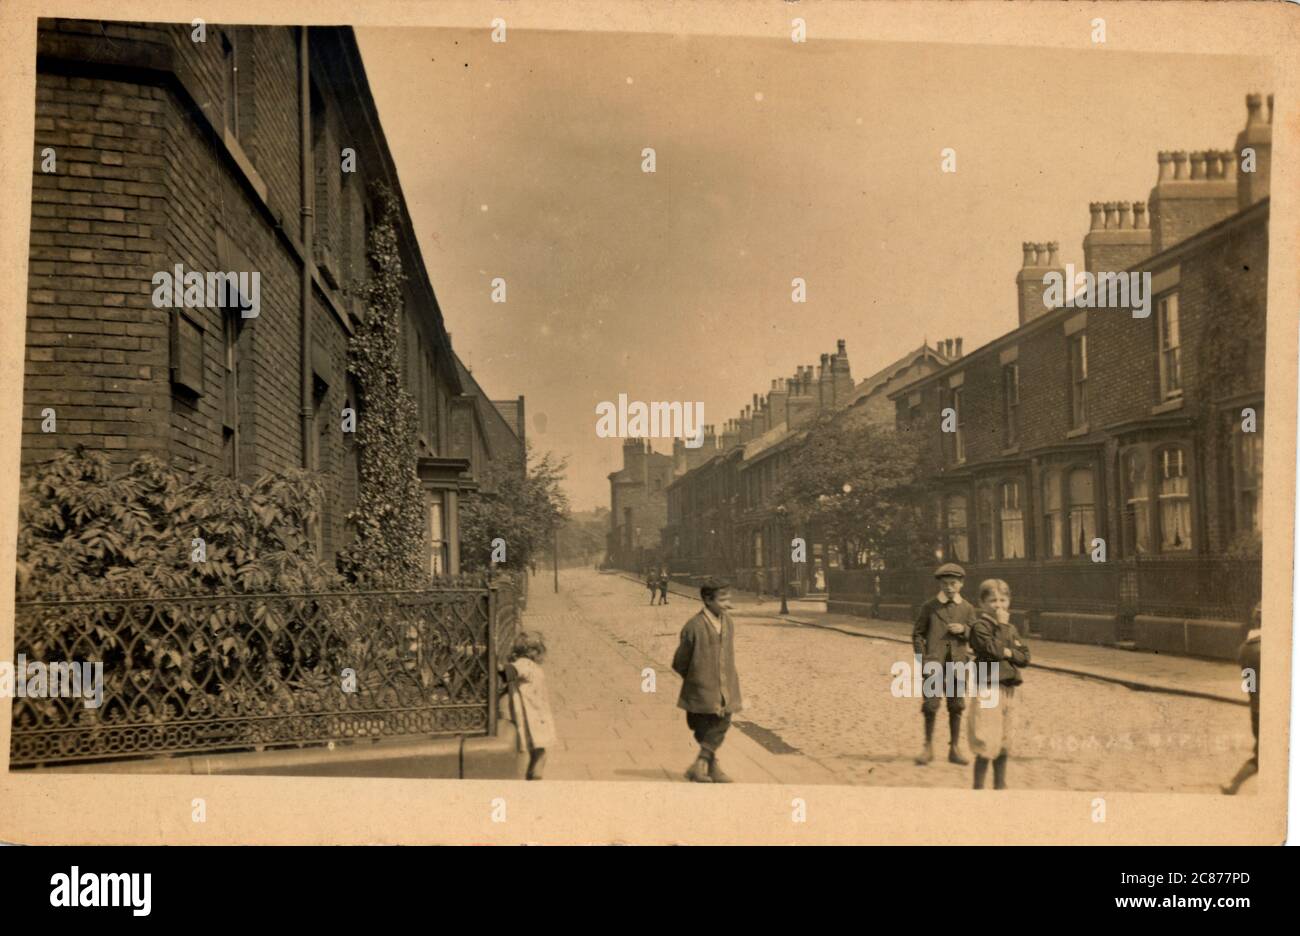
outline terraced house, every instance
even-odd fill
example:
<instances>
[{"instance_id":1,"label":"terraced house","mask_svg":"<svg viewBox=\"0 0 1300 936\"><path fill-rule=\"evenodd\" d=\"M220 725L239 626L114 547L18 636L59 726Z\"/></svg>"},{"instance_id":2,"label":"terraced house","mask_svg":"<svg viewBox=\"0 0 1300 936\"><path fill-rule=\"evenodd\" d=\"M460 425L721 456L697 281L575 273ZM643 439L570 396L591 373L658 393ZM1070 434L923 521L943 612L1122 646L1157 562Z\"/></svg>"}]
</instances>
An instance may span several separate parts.
<instances>
[{"instance_id":1,"label":"terraced house","mask_svg":"<svg viewBox=\"0 0 1300 936\"><path fill-rule=\"evenodd\" d=\"M807 562L785 564L791 594L825 593L829 574L843 565L838 545L816 523L804 528L788 527L775 497L792 458L798 458L809 428L820 418L839 412L868 422L886 423L894 417L888 392L943 367L961 355L962 339L948 339L931 348L927 342L855 384L844 339L839 339L835 351L822 354L818 365L799 365L792 378L774 379L767 393L753 395L752 403L726 424L720 437L713 426L705 426L703 447L691 450L679 439L674 446L672 483L667 487L667 523L663 528L663 548L673 572L684 577L721 576L744 588L772 595L781 588L782 563L789 555L788 541L797 536L806 540Z\"/></svg>"},{"instance_id":2,"label":"terraced house","mask_svg":"<svg viewBox=\"0 0 1300 936\"><path fill-rule=\"evenodd\" d=\"M1031 628L1044 637L1214 657L1232 656L1251 608L1259 598L1265 331L1272 101L1249 95L1247 123L1232 150L1159 153L1159 176L1146 202L1099 202L1091 205L1091 228L1083 242L1086 271L1150 274L1150 315L1137 317L1126 308L1046 306L1043 287L1048 274L1061 271L1056 243L1027 244L1017 277L1018 328L892 393L899 427L927 434L942 460L932 512L940 543L935 558L965 564L970 583L992 575L1007 580ZM831 606L903 617L932 590L929 568L832 574Z\"/></svg>"},{"instance_id":3,"label":"terraced house","mask_svg":"<svg viewBox=\"0 0 1300 936\"><path fill-rule=\"evenodd\" d=\"M342 429L344 409L357 409L357 390L347 371L347 347L366 311L349 289L368 274L367 237L380 213L376 182L397 194L397 245L405 277L401 376L419 406L420 474L425 491L430 572L459 570L458 497L476 486L481 463L522 445L523 398L496 408L456 359L417 242L354 37L349 28L244 27L43 20L39 32L22 460L26 468L76 444L108 452L122 466L144 451L176 464L214 466L246 482L269 470L304 467L321 472L328 489L317 542L330 558L351 538L343 519L356 502L358 471L352 436ZM153 276L178 271L236 271L257 276L258 301L155 304ZM48 410L57 416L57 431L42 431Z\"/></svg>"}]
</instances>

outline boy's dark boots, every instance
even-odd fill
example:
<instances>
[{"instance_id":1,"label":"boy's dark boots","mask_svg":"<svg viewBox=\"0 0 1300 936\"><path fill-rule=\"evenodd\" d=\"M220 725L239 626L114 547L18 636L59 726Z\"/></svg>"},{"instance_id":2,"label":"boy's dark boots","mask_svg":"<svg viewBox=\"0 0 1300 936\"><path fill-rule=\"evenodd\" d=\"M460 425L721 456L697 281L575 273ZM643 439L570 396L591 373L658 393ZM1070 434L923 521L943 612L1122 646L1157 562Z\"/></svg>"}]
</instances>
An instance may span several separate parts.
<instances>
[{"instance_id":1,"label":"boy's dark boots","mask_svg":"<svg viewBox=\"0 0 1300 936\"><path fill-rule=\"evenodd\" d=\"M983 789L985 785L985 781L989 765L989 759L977 755L974 764L974 778L973 789Z\"/></svg>"},{"instance_id":2,"label":"boy's dark boots","mask_svg":"<svg viewBox=\"0 0 1300 936\"><path fill-rule=\"evenodd\" d=\"M733 783L732 778L723 771L719 764L716 753L710 758L708 775L711 781L715 783Z\"/></svg>"},{"instance_id":3,"label":"boy's dark boots","mask_svg":"<svg viewBox=\"0 0 1300 936\"><path fill-rule=\"evenodd\" d=\"M925 741L922 753L916 759L916 763L923 766L929 764L934 758L932 739L937 713L926 711L923 712L925 727Z\"/></svg>"},{"instance_id":4,"label":"boy's dark boots","mask_svg":"<svg viewBox=\"0 0 1300 936\"><path fill-rule=\"evenodd\" d=\"M971 762L962 755L959 748L962 713L949 711L950 737L950 747L948 757L949 762L960 765L967 765Z\"/></svg>"},{"instance_id":5,"label":"boy's dark boots","mask_svg":"<svg viewBox=\"0 0 1300 936\"><path fill-rule=\"evenodd\" d=\"M1229 783L1220 787L1221 791L1226 795L1235 795L1246 780L1258 773L1258 767L1256 758L1252 758L1246 761Z\"/></svg>"},{"instance_id":6,"label":"boy's dark boots","mask_svg":"<svg viewBox=\"0 0 1300 936\"><path fill-rule=\"evenodd\" d=\"M686 779L693 782L713 782L709 774L710 768L709 762L702 755L697 757L693 764L688 769L685 774Z\"/></svg>"},{"instance_id":7,"label":"boy's dark boots","mask_svg":"<svg viewBox=\"0 0 1300 936\"><path fill-rule=\"evenodd\" d=\"M1006 789L1006 778L1007 754L1004 750L993 762L994 780L994 789L999 790Z\"/></svg>"}]
</instances>

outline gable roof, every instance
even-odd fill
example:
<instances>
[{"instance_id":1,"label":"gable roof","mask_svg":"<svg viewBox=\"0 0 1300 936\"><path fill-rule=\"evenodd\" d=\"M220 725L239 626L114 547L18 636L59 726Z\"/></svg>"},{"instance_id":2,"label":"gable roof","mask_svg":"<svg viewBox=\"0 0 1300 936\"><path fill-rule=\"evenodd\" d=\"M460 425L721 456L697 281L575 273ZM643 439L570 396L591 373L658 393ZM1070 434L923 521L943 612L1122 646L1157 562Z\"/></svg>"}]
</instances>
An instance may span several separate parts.
<instances>
[{"instance_id":1,"label":"gable roof","mask_svg":"<svg viewBox=\"0 0 1300 936\"><path fill-rule=\"evenodd\" d=\"M512 449L519 449L521 445L520 439L513 425L507 420L498 407L490 401L470 370L453 350L452 357L455 363L459 380L466 395L472 397L477 417L483 430L483 436L488 449L489 457L499 458Z\"/></svg>"}]
</instances>

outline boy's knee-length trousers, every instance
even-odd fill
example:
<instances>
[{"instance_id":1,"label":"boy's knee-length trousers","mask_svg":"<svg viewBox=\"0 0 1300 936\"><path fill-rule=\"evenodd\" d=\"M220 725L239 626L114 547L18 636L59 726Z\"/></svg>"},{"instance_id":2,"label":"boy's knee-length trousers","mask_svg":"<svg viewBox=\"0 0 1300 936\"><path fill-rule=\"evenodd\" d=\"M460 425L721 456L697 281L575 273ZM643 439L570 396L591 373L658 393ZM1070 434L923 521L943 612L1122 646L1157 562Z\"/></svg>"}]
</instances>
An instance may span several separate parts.
<instances>
[{"instance_id":1,"label":"boy's knee-length trousers","mask_svg":"<svg viewBox=\"0 0 1300 936\"><path fill-rule=\"evenodd\" d=\"M720 747L731 724L731 714L721 715L687 712L687 724L692 731L697 742L705 751L714 752Z\"/></svg>"}]
</instances>

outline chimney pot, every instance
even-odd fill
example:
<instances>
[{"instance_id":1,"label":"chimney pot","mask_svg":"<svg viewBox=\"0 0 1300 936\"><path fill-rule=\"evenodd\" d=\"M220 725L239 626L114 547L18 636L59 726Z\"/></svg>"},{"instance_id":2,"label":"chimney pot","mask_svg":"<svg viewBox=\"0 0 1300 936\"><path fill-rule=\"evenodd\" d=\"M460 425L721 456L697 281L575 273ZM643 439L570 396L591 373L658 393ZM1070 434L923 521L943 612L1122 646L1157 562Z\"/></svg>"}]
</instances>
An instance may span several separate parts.
<instances>
[{"instance_id":1,"label":"chimney pot","mask_svg":"<svg viewBox=\"0 0 1300 936\"><path fill-rule=\"evenodd\" d=\"M1267 106L1268 108L1267 121L1270 126L1273 122L1274 96L1271 92L1267 97Z\"/></svg>"},{"instance_id":2,"label":"chimney pot","mask_svg":"<svg viewBox=\"0 0 1300 936\"><path fill-rule=\"evenodd\" d=\"M1248 112L1247 127L1261 123L1261 113L1260 113L1262 101L1261 95L1257 93L1251 93L1246 96L1246 101Z\"/></svg>"},{"instance_id":3,"label":"chimney pot","mask_svg":"<svg viewBox=\"0 0 1300 936\"><path fill-rule=\"evenodd\" d=\"M1146 205L1144 201L1133 202L1133 225L1135 229L1147 229L1148 224L1146 216Z\"/></svg>"},{"instance_id":4,"label":"chimney pot","mask_svg":"<svg viewBox=\"0 0 1300 936\"><path fill-rule=\"evenodd\" d=\"M1188 155L1186 151L1174 151L1171 156L1174 164L1174 180L1185 180L1187 177L1186 170L1186 166L1188 159Z\"/></svg>"},{"instance_id":5,"label":"chimney pot","mask_svg":"<svg viewBox=\"0 0 1300 936\"><path fill-rule=\"evenodd\" d=\"M1059 260L1058 256L1059 246L1059 242L1052 241L1047 243L1046 246L1049 254L1047 264L1052 269L1059 267Z\"/></svg>"},{"instance_id":6,"label":"chimney pot","mask_svg":"<svg viewBox=\"0 0 1300 936\"><path fill-rule=\"evenodd\" d=\"M1236 174L1236 168L1235 153L1231 150L1221 150L1219 154L1222 170L1222 177L1226 180L1231 180L1235 178Z\"/></svg>"},{"instance_id":7,"label":"chimney pot","mask_svg":"<svg viewBox=\"0 0 1300 936\"><path fill-rule=\"evenodd\" d=\"M963 340L960 336L955 339L955 356L958 358L962 357L962 346Z\"/></svg>"},{"instance_id":8,"label":"chimney pot","mask_svg":"<svg viewBox=\"0 0 1300 936\"><path fill-rule=\"evenodd\" d=\"M1117 202L1104 202L1105 220L1105 229L1114 229L1119 226L1116 219L1117 207Z\"/></svg>"},{"instance_id":9,"label":"chimney pot","mask_svg":"<svg viewBox=\"0 0 1300 936\"><path fill-rule=\"evenodd\" d=\"M1205 153L1194 151L1189 155L1191 172L1190 177L1193 180L1202 180L1206 178L1206 166Z\"/></svg>"},{"instance_id":10,"label":"chimney pot","mask_svg":"<svg viewBox=\"0 0 1300 936\"><path fill-rule=\"evenodd\" d=\"M1030 242L1023 242L1022 247L1024 254L1022 267L1027 268L1035 266L1035 245Z\"/></svg>"},{"instance_id":11,"label":"chimney pot","mask_svg":"<svg viewBox=\"0 0 1300 936\"><path fill-rule=\"evenodd\" d=\"M1172 154L1166 151L1158 152L1158 182L1171 178L1171 172Z\"/></svg>"},{"instance_id":12,"label":"chimney pot","mask_svg":"<svg viewBox=\"0 0 1300 936\"><path fill-rule=\"evenodd\" d=\"M1118 225L1120 229L1132 229L1131 202L1122 201L1117 203L1118 211Z\"/></svg>"},{"instance_id":13,"label":"chimney pot","mask_svg":"<svg viewBox=\"0 0 1300 936\"><path fill-rule=\"evenodd\" d=\"M846 340L842 338L837 340L837 354L841 356L846 355Z\"/></svg>"},{"instance_id":14,"label":"chimney pot","mask_svg":"<svg viewBox=\"0 0 1300 936\"><path fill-rule=\"evenodd\" d=\"M953 349L953 339L945 339L944 343L945 345L945 357L951 360L954 356Z\"/></svg>"},{"instance_id":15,"label":"chimney pot","mask_svg":"<svg viewBox=\"0 0 1300 936\"><path fill-rule=\"evenodd\" d=\"M1223 178L1224 170L1222 163L1220 151L1215 150L1207 150L1205 153L1206 165L1206 174L1208 179L1217 180Z\"/></svg>"},{"instance_id":16,"label":"chimney pot","mask_svg":"<svg viewBox=\"0 0 1300 936\"><path fill-rule=\"evenodd\" d=\"M1039 267L1047 266L1048 252L1046 243L1039 242L1034 244L1034 248L1036 255L1035 265Z\"/></svg>"},{"instance_id":17,"label":"chimney pot","mask_svg":"<svg viewBox=\"0 0 1300 936\"><path fill-rule=\"evenodd\" d=\"M1090 230L1098 230L1103 228L1103 204L1100 202L1090 202L1089 209L1091 215Z\"/></svg>"}]
</instances>

